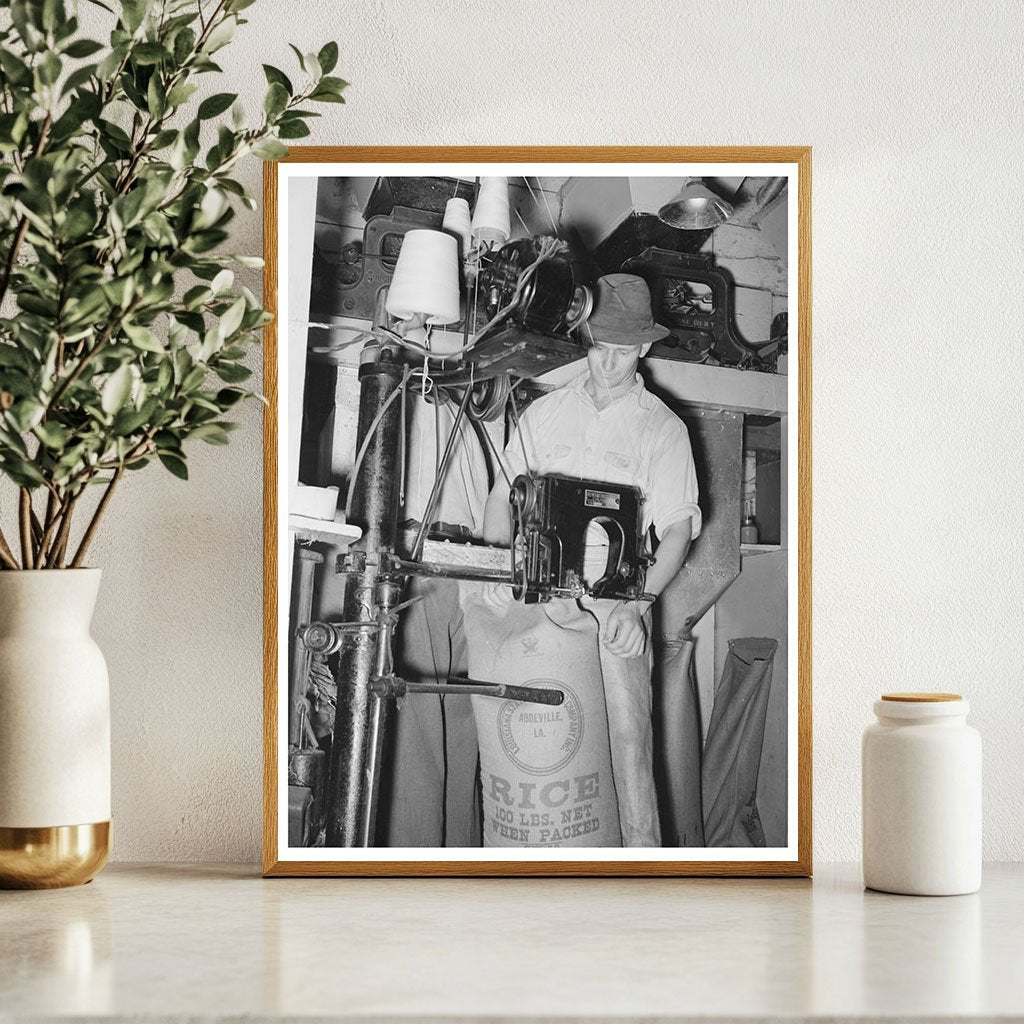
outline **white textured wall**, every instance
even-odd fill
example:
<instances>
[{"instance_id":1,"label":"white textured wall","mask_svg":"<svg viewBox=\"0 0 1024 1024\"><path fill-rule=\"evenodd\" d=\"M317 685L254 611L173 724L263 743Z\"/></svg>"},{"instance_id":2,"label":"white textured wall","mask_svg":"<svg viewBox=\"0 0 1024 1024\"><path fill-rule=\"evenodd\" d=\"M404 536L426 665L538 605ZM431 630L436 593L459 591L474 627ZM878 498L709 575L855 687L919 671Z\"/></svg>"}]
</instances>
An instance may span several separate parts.
<instances>
[{"instance_id":1,"label":"white textured wall","mask_svg":"<svg viewBox=\"0 0 1024 1024\"><path fill-rule=\"evenodd\" d=\"M967 694L986 744L986 856L1024 859L1024 684L1020 411L1024 264L1021 171L1022 23L1020 3L730 2L479 2L259 0L224 60L225 76L217 86L257 98L262 89L261 61L289 67L288 40L307 50L335 37L343 51L339 72L354 83L347 106L327 108L310 142L321 144L811 144L814 148L814 573L815 853L820 861L859 857L859 735L875 695L885 689L955 689ZM261 693L260 424L255 405L231 448L196 451L189 485L153 469L129 481L94 557L107 571L95 633L109 659L113 683L116 856L121 859L257 859L260 835ZM237 250L259 251L260 221L254 215L238 221Z\"/></svg>"}]
</instances>

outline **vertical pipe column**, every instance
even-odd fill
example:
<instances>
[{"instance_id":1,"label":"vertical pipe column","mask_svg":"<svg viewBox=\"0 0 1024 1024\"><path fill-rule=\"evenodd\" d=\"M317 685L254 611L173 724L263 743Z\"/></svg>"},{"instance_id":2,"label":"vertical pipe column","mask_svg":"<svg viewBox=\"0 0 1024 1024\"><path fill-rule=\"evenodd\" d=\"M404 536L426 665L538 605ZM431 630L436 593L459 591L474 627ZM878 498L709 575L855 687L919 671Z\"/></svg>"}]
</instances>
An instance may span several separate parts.
<instances>
[{"instance_id":1,"label":"vertical pipe column","mask_svg":"<svg viewBox=\"0 0 1024 1024\"><path fill-rule=\"evenodd\" d=\"M303 697L309 669L310 653L306 647L295 639L298 628L308 625L311 617L316 567L324 561L324 556L317 551L304 545L300 545L297 552L298 560L298 579L297 594L292 604L291 629L289 636L291 655L288 721L289 725L289 746L294 748L302 745L302 732L298 707Z\"/></svg>"},{"instance_id":2,"label":"vertical pipe column","mask_svg":"<svg viewBox=\"0 0 1024 1024\"><path fill-rule=\"evenodd\" d=\"M346 639L339 654L337 701L329 771L326 843L332 847L349 847L372 842L373 796L376 790L377 762L368 744L382 742L385 706L368 688L379 660L378 638L372 631L362 631ZM349 485L353 488L350 521L363 529L363 536L352 550L366 553L365 570L347 577L343 615L345 622L377 622L377 587L389 581L379 571L380 552L393 550L396 536L399 495L398 437L401 427L401 397L387 408L369 440L359 472ZM402 365L394 349L368 345L360 371L360 402L356 450L360 449L385 404L402 382Z\"/></svg>"}]
</instances>

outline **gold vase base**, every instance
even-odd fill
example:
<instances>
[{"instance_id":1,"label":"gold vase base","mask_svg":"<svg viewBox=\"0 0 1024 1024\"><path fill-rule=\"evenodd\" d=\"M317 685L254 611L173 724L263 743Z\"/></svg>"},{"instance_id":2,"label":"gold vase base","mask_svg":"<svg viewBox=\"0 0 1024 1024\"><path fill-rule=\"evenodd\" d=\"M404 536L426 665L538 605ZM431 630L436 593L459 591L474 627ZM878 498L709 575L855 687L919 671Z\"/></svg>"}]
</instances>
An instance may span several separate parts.
<instances>
[{"instance_id":1,"label":"gold vase base","mask_svg":"<svg viewBox=\"0 0 1024 1024\"><path fill-rule=\"evenodd\" d=\"M96 876L108 861L110 850L111 821L88 824L46 827L13 828L0 826L0 889L42 889L68 887L84 884Z\"/></svg>"}]
</instances>

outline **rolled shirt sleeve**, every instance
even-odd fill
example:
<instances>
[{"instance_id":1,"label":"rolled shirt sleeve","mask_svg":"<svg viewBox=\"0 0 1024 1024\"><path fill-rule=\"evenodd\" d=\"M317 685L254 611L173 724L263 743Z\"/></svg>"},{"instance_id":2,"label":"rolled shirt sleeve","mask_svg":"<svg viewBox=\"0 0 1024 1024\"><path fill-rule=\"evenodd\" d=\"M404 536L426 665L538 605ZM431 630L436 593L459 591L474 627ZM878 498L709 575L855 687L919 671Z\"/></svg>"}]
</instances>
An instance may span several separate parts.
<instances>
[{"instance_id":1,"label":"rolled shirt sleeve","mask_svg":"<svg viewBox=\"0 0 1024 1024\"><path fill-rule=\"evenodd\" d=\"M688 517L691 521L691 535L694 539L701 533L702 517L698 503L699 493L691 445L685 423L666 409L667 415L658 418L656 437L652 438L651 454L646 473L646 494L651 504L650 518L660 538L672 526Z\"/></svg>"}]
</instances>

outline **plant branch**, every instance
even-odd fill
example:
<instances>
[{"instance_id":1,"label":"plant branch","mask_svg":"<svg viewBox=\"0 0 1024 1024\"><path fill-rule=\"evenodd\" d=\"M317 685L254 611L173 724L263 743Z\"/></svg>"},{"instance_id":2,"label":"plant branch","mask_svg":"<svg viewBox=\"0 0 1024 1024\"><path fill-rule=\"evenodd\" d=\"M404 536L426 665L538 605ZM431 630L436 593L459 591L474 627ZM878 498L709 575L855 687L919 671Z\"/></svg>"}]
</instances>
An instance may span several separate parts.
<instances>
[{"instance_id":1,"label":"plant branch","mask_svg":"<svg viewBox=\"0 0 1024 1024\"><path fill-rule=\"evenodd\" d=\"M1 529L0 532L0 561L9 569L19 570L19 565L12 552Z\"/></svg>"},{"instance_id":2,"label":"plant branch","mask_svg":"<svg viewBox=\"0 0 1024 1024\"><path fill-rule=\"evenodd\" d=\"M34 509L30 509L31 532L35 543L38 544L43 536L43 527Z\"/></svg>"},{"instance_id":3,"label":"plant branch","mask_svg":"<svg viewBox=\"0 0 1024 1024\"><path fill-rule=\"evenodd\" d=\"M60 519L61 525L45 564L45 568L60 568L67 545L74 508L81 490L69 497L63 509Z\"/></svg>"},{"instance_id":4,"label":"plant branch","mask_svg":"<svg viewBox=\"0 0 1024 1024\"><path fill-rule=\"evenodd\" d=\"M103 495L81 540L71 564L72 569L80 567L87 551L95 535L97 529L106 511L115 490L124 472L124 466L120 465L107 485Z\"/></svg>"},{"instance_id":5,"label":"plant branch","mask_svg":"<svg viewBox=\"0 0 1024 1024\"><path fill-rule=\"evenodd\" d=\"M19 514L20 535L22 552L22 567L27 570L35 568L31 538L31 494L27 488L21 487L20 491Z\"/></svg>"},{"instance_id":6,"label":"plant branch","mask_svg":"<svg viewBox=\"0 0 1024 1024\"><path fill-rule=\"evenodd\" d=\"M61 522L61 517L66 503L57 495L56 488L48 495L47 512L44 523L44 532L38 546L36 557L36 563L40 565L45 564L49 553L49 549L53 543Z\"/></svg>"}]
</instances>

